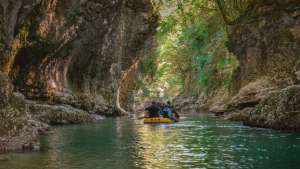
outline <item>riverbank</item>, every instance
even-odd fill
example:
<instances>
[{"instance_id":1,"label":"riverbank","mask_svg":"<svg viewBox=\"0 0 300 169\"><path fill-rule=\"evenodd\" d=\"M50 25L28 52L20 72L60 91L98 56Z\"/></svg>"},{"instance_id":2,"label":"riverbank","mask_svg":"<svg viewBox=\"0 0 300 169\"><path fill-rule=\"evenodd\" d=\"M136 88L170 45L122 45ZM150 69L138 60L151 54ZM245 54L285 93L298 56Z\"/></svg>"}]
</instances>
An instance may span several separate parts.
<instances>
[{"instance_id":1,"label":"riverbank","mask_svg":"<svg viewBox=\"0 0 300 169\"><path fill-rule=\"evenodd\" d=\"M14 126L16 122L21 125L11 130L7 133L0 136L0 153L18 152L35 151L40 151L40 144L39 140L41 135L51 134L51 128L54 126L59 126L76 124L80 124L93 123L103 120L105 116L87 112L83 110L75 108L69 105L53 105L38 103L34 101L24 100L23 105L24 109L21 111L25 111L26 115L21 118L26 118L26 121L21 122L21 119L17 119L16 120L14 116L10 116L13 124L9 124ZM9 111L8 110L7 114L14 113L13 109ZM16 109L17 111L19 107Z\"/></svg>"},{"instance_id":2,"label":"riverbank","mask_svg":"<svg viewBox=\"0 0 300 169\"><path fill-rule=\"evenodd\" d=\"M300 131L300 126L299 97L300 85L295 85L282 89L274 88L267 90L262 87L260 91L250 87L246 89L241 90L239 94L231 99L225 101L220 100L216 97L210 98L216 102L212 102L206 97L182 97L180 96L174 99L174 105L177 110L184 112L194 112L199 111L212 113L221 118L232 121L243 122L244 125L255 127L268 128L278 130L294 132L295 131ZM251 85L256 88L256 85Z\"/></svg>"},{"instance_id":3,"label":"riverbank","mask_svg":"<svg viewBox=\"0 0 300 169\"><path fill-rule=\"evenodd\" d=\"M182 121L175 124L147 125L143 124L141 120L136 120L128 117L112 118L108 118L98 123L57 127L53 127L52 134L41 137L41 145L42 151L22 154L7 154L6 159L0 163L0 169L41 169L54 169L67 168L88 169L92 168L137 169L150 169L154 168L163 169L202 168L231 168L242 169L265 168L282 168L297 169L300 164L298 158L300 154L300 135L296 133L284 133L272 130L247 127L238 122L232 122L221 119L208 114L196 113L198 114L182 114Z\"/></svg>"},{"instance_id":4,"label":"riverbank","mask_svg":"<svg viewBox=\"0 0 300 169\"><path fill-rule=\"evenodd\" d=\"M40 149L39 140L39 136L49 131L50 125L55 125L78 124L94 122L103 119L103 116L98 114L73 107L69 105L61 104L62 105L54 104L50 104L46 102L42 102L34 101L26 99L24 95L20 93L13 91L13 86L7 76L0 73L0 90L0 100L0 153L5 153L13 151L36 151Z\"/></svg>"}]
</instances>

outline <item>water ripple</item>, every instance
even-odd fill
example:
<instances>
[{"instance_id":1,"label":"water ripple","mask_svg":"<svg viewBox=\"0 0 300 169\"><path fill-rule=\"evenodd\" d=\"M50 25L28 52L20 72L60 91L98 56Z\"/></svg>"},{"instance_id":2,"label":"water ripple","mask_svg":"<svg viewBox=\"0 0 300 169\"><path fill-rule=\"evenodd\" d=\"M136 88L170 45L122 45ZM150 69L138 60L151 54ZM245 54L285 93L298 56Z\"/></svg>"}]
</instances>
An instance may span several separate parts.
<instances>
[{"instance_id":1,"label":"water ripple","mask_svg":"<svg viewBox=\"0 0 300 169\"><path fill-rule=\"evenodd\" d=\"M42 146L44 152L23 154L11 154L11 160L0 162L0 169L114 169L267 169L271 168L286 169L297 169L300 164L299 158L300 154L300 135L295 133L283 133L276 131L265 129L252 128L243 126L239 123L228 122L211 116L194 115L184 117L182 121L175 124L145 125L136 119L136 121L124 118L112 119L107 119L98 124L59 127L54 129L53 134L42 138Z\"/></svg>"}]
</instances>

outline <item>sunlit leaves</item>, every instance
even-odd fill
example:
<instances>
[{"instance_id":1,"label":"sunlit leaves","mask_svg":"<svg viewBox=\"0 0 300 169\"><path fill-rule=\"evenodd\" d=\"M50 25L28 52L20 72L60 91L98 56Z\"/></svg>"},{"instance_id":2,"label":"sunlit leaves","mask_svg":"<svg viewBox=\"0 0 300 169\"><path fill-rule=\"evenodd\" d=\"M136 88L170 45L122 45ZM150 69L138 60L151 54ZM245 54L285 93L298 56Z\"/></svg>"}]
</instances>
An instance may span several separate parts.
<instances>
[{"instance_id":1,"label":"sunlit leaves","mask_svg":"<svg viewBox=\"0 0 300 169\"><path fill-rule=\"evenodd\" d=\"M151 85L151 91L158 91L155 89L166 89L166 94L176 95L187 90L192 89L191 85L197 85L204 88L210 85L213 74L211 72L210 64L214 64L217 68L221 70L231 63L225 56L223 59L218 51L224 52L217 47L222 45L227 37L225 30L225 25L223 25L222 17L219 12L219 8L217 5L216 0L153 0L160 12L161 16L158 29L158 32L156 37L158 45L156 54L149 63L145 63L146 67L152 67L148 73L152 73L155 69ZM229 1L224 0L221 2L227 11L232 4L228 4ZM239 11L239 10L243 8L242 6L232 6ZM214 59L216 54L218 55L218 59Z\"/></svg>"},{"instance_id":2,"label":"sunlit leaves","mask_svg":"<svg viewBox=\"0 0 300 169\"><path fill-rule=\"evenodd\" d=\"M210 1L204 0L187 0L167 1L160 1L165 4L165 9L163 9L163 13L158 31L159 31L158 37L159 41L159 52L158 61L159 65L156 74L156 78L158 85L166 82L170 85L170 89L183 89L187 84L185 81L186 77L196 71L203 70L209 59L208 55L204 55L202 51L206 46L208 42L208 30L207 19L214 15L216 12L215 8ZM203 80L200 77L199 81Z\"/></svg>"}]
</instances>

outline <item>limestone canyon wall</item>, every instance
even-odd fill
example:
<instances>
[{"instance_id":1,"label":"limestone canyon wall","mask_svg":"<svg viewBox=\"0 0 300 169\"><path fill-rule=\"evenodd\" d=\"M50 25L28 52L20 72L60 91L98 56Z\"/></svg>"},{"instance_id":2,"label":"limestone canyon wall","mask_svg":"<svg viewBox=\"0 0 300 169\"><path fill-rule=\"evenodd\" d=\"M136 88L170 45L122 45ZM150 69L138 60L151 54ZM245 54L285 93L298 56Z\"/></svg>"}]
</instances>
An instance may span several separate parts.
<instances>
[{"instance_id":1,"label":"limestone canyon wall","mask_svg":"<svg viewBox=\"0 0 300 169\"><path fill-rule=\"evenodd\" d=\"M150 0L0 0L0 55L1 91L0 96L3 101L6 97L5 103L1 104L0 111L1 119L0 131L7 126L11 126L8 130L12 130L17 122L12 120L17 116L21 116L22 125L19 125L20 130L29 126L28 121L37 117L49 123L74 123L92 120L85 113L112 115L120 113L117 109L116 99L118 89L127 70L143 56L144 50L150 46L151 40L156 28L157 17L152 8ZM1 132L2 139L0 149L13 149L6 144L13 142L5 139L8 133ZM21 107L16 105L11 101L14 95L23 100L26 111ZM68 116L71 114L69 119L47 119L46 117L52 118ZM15 107L14 113L7 112L7 106ZM10 136L17 137L21 132L16 132ZM24 142L14 147L21 148ZM128 96L118 96L124 99ZM10 86L9 92L5 87Z\"/></svg>"},{"instance_id":2,"label":"limestone canyon wall","mask_svg":"<svg viewBox=\"0 0 300 169\"><path fill-rule=\"evenodd\" d=\"M1 68L12 80L16 90L22 92L27 98L41 100L50 100L54 102L59 102L71 104L86 109L94 110L97 105L113 105L115 100L115 95L119 80L124 72L143 54L142 52L145 42L151 35L154 32L156 19L149 1L123 0L90 1L86 0L75 1L57 0L21 0L15 1L1 0L1 52L0 56L1 64ZM92 102L95 105L88 105Z\"/></svg>"},{"instance_id":3,"label":"limestone canyon wall","mask_svg":"<svg viewBox=\"0 0 300 169\"><path fill-rule=\"evenodd\" d=\"M262 1L257 1L253 9L245 13L234 27L230 37L229 45L230 49L238 58L240 65L238 76L236 81L241 88L235 97L230 101L228 108L229 118L241 120L250 125L280 129L300 129L299 95L299 91L300 52L300 0L264 0Z\"/></svg>"}]
</instances>

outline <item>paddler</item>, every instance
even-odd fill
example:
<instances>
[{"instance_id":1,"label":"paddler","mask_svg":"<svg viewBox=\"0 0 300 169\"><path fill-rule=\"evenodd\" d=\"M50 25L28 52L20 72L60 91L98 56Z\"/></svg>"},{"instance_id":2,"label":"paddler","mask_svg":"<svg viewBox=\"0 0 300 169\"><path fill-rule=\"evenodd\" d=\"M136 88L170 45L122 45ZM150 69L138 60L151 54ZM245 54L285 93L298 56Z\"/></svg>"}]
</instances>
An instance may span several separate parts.
<instances>
[{"instance_id":1,"label":"paddler","mask_svg":"<svg viewBox=\"0 0 300 169\"><path fill-rule=\"evenodd\" d=\"M159 117L160 115L159 114L160 108L157 106L155 101L152 101L152 103L149 107L145 108L145 112L146 110L149 114L149 118Z\"/></svg>"}]
</instances>

